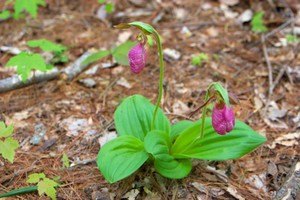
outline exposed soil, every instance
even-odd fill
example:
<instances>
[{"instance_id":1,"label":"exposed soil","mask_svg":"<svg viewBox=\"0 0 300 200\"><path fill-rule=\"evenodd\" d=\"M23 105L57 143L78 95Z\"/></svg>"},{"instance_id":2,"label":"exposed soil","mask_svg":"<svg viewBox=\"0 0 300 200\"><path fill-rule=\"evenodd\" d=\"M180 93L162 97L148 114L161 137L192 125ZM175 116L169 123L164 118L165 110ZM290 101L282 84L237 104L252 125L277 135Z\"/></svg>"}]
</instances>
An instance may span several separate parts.
<instances>
[{"instance_id":1,"label":"exposed soil","mask_svg":"<svg viewBox=\"0 0 300 200\"><path fill-rule=\"evenodd\" d=\"M95 74L82 73L69 83L60 78L0 94L0 119L15 126L14 136L21 144L12 165L0 156L0 193L27 186L26 180L31 173L42 172L52 178L60 175L60 182L63 186L57 189L57 199L129 199L126 195L136 199L272 199L293 173L300 158L299 138L300 132L299 122L300 100L300 46L295 44L284 45L281 41L292 27L300 27L300 19L292 19L300 14L300 4L297 0L269 1L241 1L237 4L226 8L217 1L210 0L192 1L154 1L150 3L144 0L116 1L115 11L104 20L97 19L96 13L99 6L96 0L78 0L68 1L46 0L48 6L39 8L37 20L27 16L19 20L10 19L0 22L0 46L12 46L24 50L28 40L43 38L66 45L69 49L68 54L71 64L89 49L110 49L120 43L121 33L128 32L131 40L135 40L138 33L136 29L122 30L113 29L112 25L123 22L142 21L153 25L163 37L163 47L177 50L181 55L179 59L165 58L165 82L163 108L173 122L189 114L203 103L206 88L213 81L219 81L239 98L240 103L233 105L236 117L244 121L261 134L267 137L268 141L254 151L240 159L229 161L195 161L193 169L189 176L181 180L170 180L162 177L152 168L146 165L133 175L126 179L113 184L106 182L94 161L100 148L99 139L105 133L114 131L113 114L120 101L128 95L141 94L148 98L154 103L157 97L159 72L158 61L155 47L148 47L148 62L144 72L134 76L127 66L119 65L107 68L98 68ZM249 22L239 23L237 19L247 8L256 11L263 10L265 23L269 30L265 33L254 33ZM37 123L42 123L47 131L41 143L35 146L29 143ZM16 72L3 66L12 55L0 51L0 79L12 76ZM66 124L66 120L85 119L88 125L79 128L78 134L73 134ZM192 54L205 53L209 56L209 60L196 67L191 64ZM34 193L12 197L6 199L47 199ZM75 166L63 170L61 158L64 152ZM86 87L79 81L89 77L96 81L96 86L91 88ZM113 62L110 57L90 65L90 69L96 65ZM184 26L190 30L191 35L182 33ZM299 178L294 181L294 187L300 187ZM201 117L200 112L192 116L195 120ZM130 86L119 83L125 79ZM293 194L294 199L300 198L300 194ZM282 24L286 24L286 28L279 28ZM66 65L56 66L63 69ZM263 43L261 36L266 37ZM273 80L270 86L270 75Z\"/></svg>"}]
</instances>

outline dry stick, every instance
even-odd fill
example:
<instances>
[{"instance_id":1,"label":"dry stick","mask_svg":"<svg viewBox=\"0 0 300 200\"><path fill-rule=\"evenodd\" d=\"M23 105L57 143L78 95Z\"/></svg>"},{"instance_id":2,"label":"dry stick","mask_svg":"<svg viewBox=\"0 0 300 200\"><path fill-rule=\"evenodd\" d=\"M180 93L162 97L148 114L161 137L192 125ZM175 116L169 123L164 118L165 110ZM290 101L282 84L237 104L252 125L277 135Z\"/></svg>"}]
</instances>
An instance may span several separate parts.
<instances>
[{"instance_id":1,"label":"dry stick","mask_svg":"<svg viewBox=\"0 0 300 200\"><path fill-rule=\"evenodd\" d=\"M263 52L265 59L266 64L267 62L268 72L269 86L267 102L265 108L263 112L263 115L265 115L269 105L273 90L272 88L273 82L273 77L272 72L273 74L272 67L272 66L268 56L267 49L265 43L265 36L263 35L261 36L261 40L263 51Z\"/></svg>"},{"instance_id":2,"label":"dry stick","mask_svg":"<svg viewBox=\"0 0 300 200\"><path fill-rule=\"evenodd\" d=\"M60 74L63 74L63 78L69 81L73 79L88 68L89 64L80 64L92 53L88 52L85 52L84 54L80 56L77 60L65 68L61 70L59 70L56 68L50 71L44 73L42 72L36 71L35 76L33 76L29 77L27 81L25 83L21 81L18 75L15 75L11 77L4 79L0 80L0 93L23 87L36 83L40 82L54 79L59 77ZM4 51L3 46L2 48L1 46L0 51ZM13 53L11 54L17 54L17 52ZM9 51L9 49L6 50Z\"/></svg>"}]
</instances>

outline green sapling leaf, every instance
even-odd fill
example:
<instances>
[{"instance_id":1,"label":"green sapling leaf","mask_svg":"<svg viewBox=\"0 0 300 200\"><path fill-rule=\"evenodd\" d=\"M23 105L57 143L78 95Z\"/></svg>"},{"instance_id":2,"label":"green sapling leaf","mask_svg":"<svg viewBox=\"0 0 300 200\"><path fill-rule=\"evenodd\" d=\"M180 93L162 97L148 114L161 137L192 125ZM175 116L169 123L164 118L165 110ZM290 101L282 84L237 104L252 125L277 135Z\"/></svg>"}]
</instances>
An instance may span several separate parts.
<instances>
[{"instance_id":1,"label":"green sapling leaf","mask_svg":"<svg viewBox=\"0 0 300 200\"><path fill-rule=\"evenodd\" d=\"M15 150L19 147L19 143L13 137L9 137L2 141L0 139L0 154L2 154L3 158L7 159L9 162L13 163L15 155Z\"/></svg>"},{"instance_id":2,"label":"green sapling leaf","mask_svg":"<svg viewBox=\"0 0 300 200\"><path fill-rule=\"evenodd\" d=\"M112 55L115 60L120 64L129 66L128 53L131 48L137 44L137 42L134 42L128 41L120 45L113 49L112 50Z\"/></svg>"},{"instance_id":3,"label":"green sapling leaf","mask_svg":"<svg viewBox=\"0 0 300 200\"><path fill-rule=\"evenodd\" d=\"M98 154L96 162L97 162L98 167L102 173L105 178L111 183L113 183L127 177L133 173L142 166L144 162L148 159L149 155L144 149L144 145L142 141L133 136L129 135L125 135L114 139L105 144L100 150Z\"/></svg>"},{"instance_id":4,"label":"green sapling leaf","mask_svg":"<svg viewBox=\"0 0 300 200\"><path fill-rule=\"evenodd\" d=\"M24 83L28 78L28 77L33 69L39 70L44 72L47 71L47 66L44 59L43 58L40 54L24 52L21 52L21 53L11 58L10 59L7 63L6 66L9 67L17 67L17 74L21 76L21 79Z\"/></svg>"},{"instance_id":5,"label":"green sapling leaf","mask_svg":"<svg viewBox=\"0 0 300 200\"><path fill-rule=\"evenodd\" d=\"M27 183L38 183L40 180L45 178L46 177L44 173L33 173L35 174L30 174L28 177Z\"/></svg>"},{"instance_id":6,"label":"green sapling leaf","mask_svg":"<svg viewBox=\"0 0 300 200\"><path fill-rule=\"evenodd\" d=\"M21 0L15 0L14 7L14 15L13 15L15 19L19 19L21 14L23 11L27 11L33 18L36 18L37 17L37 13L38 7L39 5L44 6L46 5L44 1L45 0L25 0L27 1Z\"/></svg>"},{"instance_id":7,"label":"green sapling leaf","mask_svg":"<svg viewBox=\"0 0 300 200\"><path fill-rule=\"evenodd\" d=\"M6 137L10 136L13 132L14 128L13 125L10 125L6 127L5 123L1 121L0 122L0 138L2 137Z\"/></svg>"},{"instance_id":8,"label":"green sapling leaf","mask_svg":"<svg viewBox=\"0 0 300 200\"><path fill-rule=\"evenodd\" d=\"M2 10L4 11L0 12L0 20L4 20L8 19L11 15L9 10Z\"/></svg>"},{"instance_id":9,"label":"green sapling leaf","mask_svg":"<svg viewBox=\"0 0 300 200\"><path fill-rule=\"evenodd\" d=\"M134 96L127 97L121 104L117 109L114 115L115 124L117 131L120 136L125 135L131 135L143 141L146 134L152 130L152 121L155 107L149 100L144 97L140 95L132 95ZM155 122L155 126L153 130L159 130L169 135L170 133L170 123L167 117L166 117L161 109L158 110Z\"/></svg>"},{"instance_id":10,"label":"green sapling leaf","mask_svg":"<svg viewBox=\"0 0 300 200\"><path fill-rule=\"evenodd\" d=\"M31 183L33 184L37 183L37 188L39 196L43 195L44 193L49 197L54 200L56 200L56 190L55 188L60 185L56 182L46 177L47 176L43 173L35 173L30 175L29 176L27 182L27 183Z\"/></svg>"},{"instance_id":11,"label":"green sapling leaf","mask_svg":"<svg viewBox=\"0 0 300 200\"><path fill-rule=\"evenodd\" d=\"M38 186L38 190L39 196L40 196L45 193L48 196L53 200L56 200L56 191L55 186L56 188L59 184L52 180L48 178L43 178L43 180L39 181L37 185Z\"/></svg>"},{"instance_id":12,"label":"green sapling leaf","mask_svg":"<svg viewBox=\"0 0 300 200\"><path fill-rule=\"evenodd\" d=\"M27 45L30 47L38 47L40 48L44 51L53 51L51 52L61 53L67 49L68 48L60 44L57 44L45 39L41 39L39 40L33 40L27 41Z\"/></svg>"}]
</instances>

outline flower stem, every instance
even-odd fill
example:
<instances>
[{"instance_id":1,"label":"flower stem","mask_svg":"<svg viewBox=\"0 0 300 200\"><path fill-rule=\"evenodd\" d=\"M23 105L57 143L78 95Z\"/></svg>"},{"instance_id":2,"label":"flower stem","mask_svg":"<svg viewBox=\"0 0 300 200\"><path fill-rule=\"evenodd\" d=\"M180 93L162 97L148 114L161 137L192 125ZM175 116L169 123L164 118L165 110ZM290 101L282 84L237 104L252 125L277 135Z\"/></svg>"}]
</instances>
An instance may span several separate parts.
<instances>
[{"instance_id":1,"label":"flower stem","mask_svg":"<svg viewBox=\"0 0 300 200\"><path fill-rule=\"evenodd\" d=\"M159 83L159 92L156 105L153 116L152 123L152 129L154 129L155 125L156 116L158 109L160 106L161 101L163 94L163 88L164 70L163 57L162 46L161 42L160 37L157 31L154 31L154 34L157 42L159 55L160 74Z\"/></svg>"},{"instance_id":2,"label":"flower stem","mask_svg":"<svg viewBox=\"0 0 300 200\"><path fill-rule=\"evenodd\" d=\"M203 138L204 134L204 129L206 114L207 108L207 104L206 104L203 109L202 114L202 120L201 127L200 138ZM205 100L204 102L207 102L209 98L209 89L206 91Z\"/></svg>"},{"instance_id":3,"label":"flower stem","mask_svg":"<svg viewBox=\"0 0 300 200\"><path fill-rule=\"evenodd\" d=\"M204 130L205 122L207 107L208 104L206 103L204 107L203 108L202 117L201 130L200 134L200 138L203 138L204 134ZM209 92L210 88L214 86L215 84L214 82L212 83L208 86L207 92L206 90L205 100L204 102L208 102L210 100L209 97Z\"/></svg>"}]
</instances>

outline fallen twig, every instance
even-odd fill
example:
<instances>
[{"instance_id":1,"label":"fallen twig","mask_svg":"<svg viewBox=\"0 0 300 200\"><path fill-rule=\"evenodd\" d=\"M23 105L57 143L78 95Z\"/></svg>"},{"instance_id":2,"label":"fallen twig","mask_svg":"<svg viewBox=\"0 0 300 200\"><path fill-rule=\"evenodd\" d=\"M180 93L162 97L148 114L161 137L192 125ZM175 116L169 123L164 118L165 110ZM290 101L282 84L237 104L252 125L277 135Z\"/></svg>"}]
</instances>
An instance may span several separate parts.
<instances>
[{"instance_id":1,"label":"fallen twig","mask_svg":"<svg viewBox=\"0 0 300 200\"><path fill-rule=\"evenodd\" d=\"M59 77L60 74L63 74L63 78L68 81L70 81L80 74L82 72L88 67L88 64L84 65L80 64L91 54L90 52L86 52L73 63L71 64L67 67L61 70L59 70L56 68L50 71L46 72L42 72L36 71L35 74L30 76L26 82L22 82L17 74L11 77L1 80L0 81L0 93L5 92L12 90L30 85L35 83L39 83L39 82L51 80ZM6 50L9 52L13 54L17 54L18 51L7 48ZM0 51L3 51L2 47L1 47Z\"/></svg>"},{"instance_id":2,"label":"fallen twig","mask_svg":"<svg viewBox=\"0 0 300 200\"><path fill-rule=\"evenodd\" d=\"M271 63L268 56L267 49L265 43L265 36L263 35L261 36L261 40L263 51L263 52L265 59L266 64L267 62L268 72L269 86L267 102L263 113L264 116L268 108L272 94L273 90L272 88L273 86L273 74L272 74L273 72Z\"/></svg>"}]
</instances>

